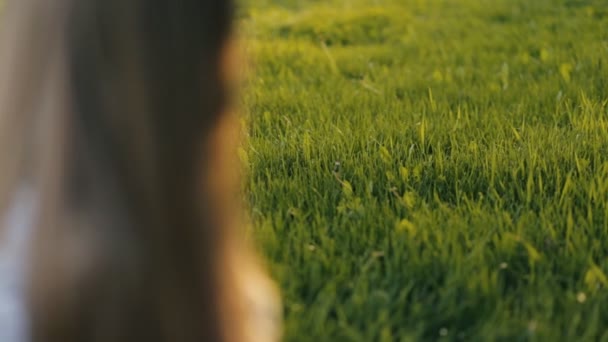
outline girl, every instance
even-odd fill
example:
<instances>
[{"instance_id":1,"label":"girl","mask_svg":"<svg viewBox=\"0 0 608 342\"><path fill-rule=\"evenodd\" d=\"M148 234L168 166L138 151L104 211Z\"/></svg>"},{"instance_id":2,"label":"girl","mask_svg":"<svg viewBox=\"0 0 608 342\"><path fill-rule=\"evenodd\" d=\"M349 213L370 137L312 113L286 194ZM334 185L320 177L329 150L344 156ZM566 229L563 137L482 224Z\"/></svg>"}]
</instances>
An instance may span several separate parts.
<instances>
[{"instance_id":1,"label":"girl","mask_svg":"<svg viewBox=\"0 0 608 342\"><path fill-rule=\"evenodd\" d=\"M4 213L0 238L0 340L10 342L41 341L269 341L278 340L278 305L272 288L241 241L234 209L238 186L231 157L236 142L231 107L235 84L230 45L233 4L228 0L12 0L3 7L0 58L0 213Z\"/></svg>"}]
</instances>

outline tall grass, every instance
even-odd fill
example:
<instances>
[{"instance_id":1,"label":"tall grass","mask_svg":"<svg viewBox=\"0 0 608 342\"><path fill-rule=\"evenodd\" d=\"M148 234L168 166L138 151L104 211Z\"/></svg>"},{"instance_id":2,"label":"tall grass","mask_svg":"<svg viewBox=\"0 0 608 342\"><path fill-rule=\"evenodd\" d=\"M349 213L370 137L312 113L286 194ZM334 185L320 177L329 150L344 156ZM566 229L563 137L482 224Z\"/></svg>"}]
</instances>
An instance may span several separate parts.
<instances>
[{"instance_id":1,"label":"tall grass","mask_svg":"<svg viewBox=\"0 0 608 342\"><path fill-rule=\"evenodd\" d=\"M245 4L240 14L249 54L256 66L245 93L243 126L248 138L239 154L247 171L246 195L254 228L252 234L260 245L284 294L287 341L384 341L453 340L608 341L608 3L602 0L432 0L304 1L258 0Z\"/></svg>"}]
</instances>

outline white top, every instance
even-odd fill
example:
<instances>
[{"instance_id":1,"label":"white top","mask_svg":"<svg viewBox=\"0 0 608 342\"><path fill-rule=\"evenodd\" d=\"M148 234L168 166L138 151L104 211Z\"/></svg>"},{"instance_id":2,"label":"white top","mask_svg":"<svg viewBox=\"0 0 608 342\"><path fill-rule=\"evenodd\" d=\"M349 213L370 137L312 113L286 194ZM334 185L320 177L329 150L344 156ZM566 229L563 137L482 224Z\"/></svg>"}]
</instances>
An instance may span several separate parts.
<instances>
[{"instance_id":1,"label":"white top","mask_svg":"<svg viewBox=\"0 0 608 342\"><path fill-rule=\"evenodd\" d=\"M29 341L29 327L25 296L28 248L33 228L33 219L37 208L34 191L23 186L15 195L14 199L5 216L1 217L0 226L0 342L24 342ZM245 328L248 342L274 342L280 340L281 326L280 302L271 285L264 275L242 270L243 279L241 286L250 308L250 318Z\"/></svg>"},{"instance_id":2,"label":"white top","mask_svg":"<svg viewBox=\"0 0 608 342\"><path fill-rule=\"evenodd\" d=\"M34 197L30 189L25 187L18 190L6 216L2 217L3 222L0 232L0 341L7 342L21 342L28 341L28 327L24 291L26 283L27 259L27 246L32 233L34 213L36 209Z\"/></svg>"}]
</instances>

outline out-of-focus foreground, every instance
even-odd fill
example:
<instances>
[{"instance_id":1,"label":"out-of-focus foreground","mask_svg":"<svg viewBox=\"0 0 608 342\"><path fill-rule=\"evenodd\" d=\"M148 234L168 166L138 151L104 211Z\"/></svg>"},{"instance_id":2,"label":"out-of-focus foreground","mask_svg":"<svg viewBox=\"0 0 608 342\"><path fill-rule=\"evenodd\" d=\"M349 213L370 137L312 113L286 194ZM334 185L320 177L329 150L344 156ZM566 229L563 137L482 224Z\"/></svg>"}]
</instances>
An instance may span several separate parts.
<instances>
[{"instance_id":1,"label":"out-of-focus foreground","mask_svg":"<svg viewBox=\"0 0 608 342\"><path fill-rule=\"evenodd\" d=\"M287 341L318 341L513 340L565 341L608 340L608 98L608 3L603 0L427 0L327 1L251 0L241 9L240 18L250 57L256 66L244 96L246 141L239 153L247 172L245 190L254 227L252 235L259 243L282 290L285 305Z\"/></svg>"}]
</instances>

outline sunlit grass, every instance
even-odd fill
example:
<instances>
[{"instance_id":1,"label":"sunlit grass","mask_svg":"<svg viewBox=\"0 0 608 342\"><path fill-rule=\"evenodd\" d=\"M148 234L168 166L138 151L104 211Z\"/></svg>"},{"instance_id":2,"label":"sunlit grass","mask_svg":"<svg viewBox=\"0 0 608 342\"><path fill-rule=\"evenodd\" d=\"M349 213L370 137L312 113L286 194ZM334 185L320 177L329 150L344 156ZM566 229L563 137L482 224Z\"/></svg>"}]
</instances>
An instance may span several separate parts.
<instances>
[{"instance_id":1,"label":"sunlit grass","mask_svg":"<svg viewBox=\"0 0 608 342\"><path fill-rule=\"evenodd\" d=\"M240 156L248 166L246 190L256 237L284 294L287 341L509 340L608 340L608 139L608 3L601 0L464 0L290 1L253 1L240 12L249 52L256 66L244 98L247 141Z\"/></svg>"}]
</instances>

